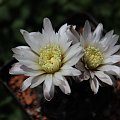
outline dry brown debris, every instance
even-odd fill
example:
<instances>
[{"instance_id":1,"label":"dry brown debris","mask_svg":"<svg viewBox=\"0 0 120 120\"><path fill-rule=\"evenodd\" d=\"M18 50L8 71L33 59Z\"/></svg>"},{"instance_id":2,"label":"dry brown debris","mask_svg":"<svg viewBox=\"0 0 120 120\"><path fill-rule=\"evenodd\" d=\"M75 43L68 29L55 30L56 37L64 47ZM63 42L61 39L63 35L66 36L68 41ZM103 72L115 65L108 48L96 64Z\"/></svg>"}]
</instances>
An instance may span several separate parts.
<instances>
[{"instance_id":1,"label":"dry brown debris","mask_svg":"<svg viewBox=\"0 0 120 120\"><path fill-rule=\"evenodd\" d=\"M11 77L10 82L9 80L9 85L13 91L16 96L22 104L30 116L32 116L33 120L40 120L40 118L43 120L47 120L47 118L45 116L41 118L40 114L40 110L39 107L40 109L39 101L38 103L37 99L38 101L37 96L34 90L30 88L29 88L26 90L22 92L20 89L23 82L27 77L26 77L23 75L19 75ZM39 108L39 111L38 110Z\"/></svg>"}]
</instances>

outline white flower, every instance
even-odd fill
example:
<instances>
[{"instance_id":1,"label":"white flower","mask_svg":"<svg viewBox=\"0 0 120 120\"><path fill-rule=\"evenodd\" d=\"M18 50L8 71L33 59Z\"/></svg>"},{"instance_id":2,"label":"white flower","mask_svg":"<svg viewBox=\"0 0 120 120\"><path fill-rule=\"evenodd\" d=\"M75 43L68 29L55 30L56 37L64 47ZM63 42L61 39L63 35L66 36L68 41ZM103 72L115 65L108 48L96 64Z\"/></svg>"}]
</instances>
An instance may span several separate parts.
<instances>
[{"instance_id":1,"label":"white flower","mask_svg":"<svg viewBox=\"0 0 120 120\"><path fill-rule=\"evenodd\" d=\"M83 56L79 62L78 62L76 67L80 70L82 71L82 75L79 77L82 77L82 80L89 80L90 82L90 86L93 92L96 93L98 92L99 86L102 82L107 84L109 85L113 85L113 79L115 79L111 76L115 75L118 77L120 77L120 68L116 63L120 61L120 55L116 53L120 49L120 45L116 45L117 42L119 37L118 35L113 35L113 30L105 34L105 36L102 36L103 27L104 26L100 23L92 33L91 31L91 27L88 21L86 21L84 26L83 31L80 35L71 27L71 34L69 31L67 34L69 38L70 39L74 40L75 43L79 41L81 42L81 46L83 47L85 51Z\"/></svg>"},{"instance_id":2,"label":"white flower","mask_svg":"<svg viewBox=\"0 0 120 120\"><path fill-rule=\"evenodd\" d=\"M71 44L72 41L69 41L66 35L66 31L68 28L67 24L63 25L56 34L54 30L53 31L52 25L49 19L45 18L43 21L43 25L44 29L43 28L42 33L38 32L33 32L29 33L25 30L21 30L22 35L23 35L25 40L29 46L21 46L11 49L14 53L13 57L15 57L19 62L14 64L10 71L10 74L23 74L30 77L25 80L22 85L22 90L24 90L28 88L29 87L33 88L37 86L43 82L43 88L44 96L46 100L50 100L53 97L54 93L54 86L59 86L60 89L66 94L70 94L71 92L69 85L65 77L66 76L76 76L81 74L82 73L78 70L72 67L73 66L78 62L83 53L81 52L83 48L79 47L80 43L79 43L72 45Z\"/></svg>"}]
</instances>

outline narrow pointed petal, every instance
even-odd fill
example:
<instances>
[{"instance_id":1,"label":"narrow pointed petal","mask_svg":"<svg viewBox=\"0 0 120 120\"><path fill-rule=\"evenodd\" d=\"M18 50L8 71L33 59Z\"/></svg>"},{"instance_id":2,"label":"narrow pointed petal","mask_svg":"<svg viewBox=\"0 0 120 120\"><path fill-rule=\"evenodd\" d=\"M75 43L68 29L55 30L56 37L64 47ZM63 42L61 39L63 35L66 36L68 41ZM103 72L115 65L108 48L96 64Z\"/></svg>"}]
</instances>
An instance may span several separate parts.
<instances>
[{"instance_id":1,"label":"narrow pointed petal","mask_svg":"<svg viewBox=\"0 0 120 120\"><path fill-rule=\"evenodd\" d=\"M32 88L36 87L42 83L45 79L46 75L41 75L36 77L35 76L34 81L33 79L30 87L31 88Z\"/></svg>"},{"instance_id":2,"label":"narrow pointed petal","mask_svg":"<svg viewBox=\"0 0 120 120\"><path fill-rule=\"evenodd\" d=\"M64 85L64 82L63 79L64 81L63 77L60 72L56 72L53 77L53 84L57 86Z\"/></svg>"},{"instance_id":3,"label":"narrow pointed petal","mask_svg":"<svg viewBox=\"0 0 120 120\"><path fill-rule=\"evenodd\" d=\"M65 24L59 29L58 34L58 40L61 47L63 53L67 52L66 51L70 46L72 42L73 41L69 40L69 36L67 36L67 32L70 26L67 26L67 24Z\"/></svg>"},{"instance_id":4,"label":"narrow pointed petal","mask_svg":"<svg viewBox=\"0 0 120 120\"><path fill-rule=\"evenodd\" d=\"M96 77L92 78L94 79L90 79L90 86L92 90L94 93L95 95L98 91L99 87L99 83Z\"/></svg>"},{"instance_id":5,"label":"narrow pointed petal","mask_svg":"<svg viewBox=\"0 0 120 120\"><path fill-rule=\"evenodd\" d=\"M53 34L53 30L54 31L50 20L48 18L44 18L43 22L43 26L46 33L50 35L51 34Z\"/></svg>"},{"instance_id":6,"label":"narrow pointed petal","mask_svg":"<svg viewBox=\"0 0 120 120\"><path fill-rule=\"evenodd\" d=\"M66 24L65 24L61 26L58 32L59 40L60 43L64 43L68 42L68 37L66 33L69 28L70 27Z\"/></svg>"},{"instance_id":7,"label":"narrow pointed petal","mask_svg":"<svg viewBox=\"0 0 120 120\"><path fill-rule=\"evenodd\" d=\"M52 74L47 74L45 80L43 89L44 93L44 96L46 100L50 101L52 96L50 96L50 93L53 82L52 84Z\"/></svg>"},{"instance_id":8,"label":"narrow pointed petal","mask_svg":"<svg viewBox=\"0 0 120 120\"><path fill-rule=\"evenodd\" d=\"M52 84L50 91L50 99L48 100L51 100L54 96L54 92L55 86Z\"/></svg>"},{"instance_id":9,"label":"narrow pointed petal","mask_svg":"<svg viewBox=\"0 0 120 120\"><path fill-rule=\"evenodd\" d=\"M68 37L69 40L72 41L73 44L78 43L80 40L79 34L77 32L73 27L72 25L67 31L66 33Z\"/></svg>"},{"instance_id":10,"label":"narrow pointed petal","mask_svg":"<svg viewBox=\"0 0 120 120\"><path fill-rule=\"evenodd\" d=\"M93 33L94 38L94 42L98 42L100 39L102 35L103 27L103 25L101 23L99 24L98 25L94 32Z\"/></svg>"},{"instance_id":11,"label":"narrow pointed petal","mask_svg":"<svg viewBox=\"0 0 120 120\"><path fill-rule=\"evenodd\" d=\"M108 42L110 42L109 45L110 43L110 47L112 47L117 43L119 36L120 35L113 35L111 39L112 40Z\"/></svg>"},{"instance_id":12,"label":"narrow pointed petal","mask_svg":"<svg viewBox=\"0 0 120 120\"><path fill-rule=\"evenodd\" d=\"M116 45L116 46L110 48L106 51L105 56L105 57L109 57L109 56L114 54L115 53L120 49L120 45Z\"/></svg>"},{"instance_id":13,"label":"narrow pointed petal","mask_svg":"<svg viewBox=\"0 0 120 120\"><path fill-rule=\"evenodd\" d=\"M96 76L95 75L93 71L90 71L90 76L92 79Z\"/></svg>"},{"instance_id":14,"label":"narrow pointed petal","mask_svg":"<svg viewBox=\"0 0 120 120\"><path fill-rule=\"evenodd\" d=\"M61 36L62 34L63 36L64 32L66 32L68 28L67 24L65 24L61 26L58 32Z\"/></svg>"},{"instance_id":15,"label":"narrow pointed petal","mask_svg":"<svg viewBox=\"0 0 120 120\"><path fill-rule=\"evenodd\" d=\"M59 87L63 93L68 94L68 96L71 92L71 91L70 87L66 79L64 77L64 85L60 85Z\"/></svg>"},{"instance_id":16,"label":"narrow pointed petal","mask_svg":"<svg viewBox=\"0 0 120 120\"><path fill-rule=\"evenodd\" d=\"M30 77L26 79L23 83L21 89L23 91L27 89L31 84L31 83L34 78L35 77Z\"/></svg>"},{"instance_id":17,"label":"narrow pointed petal","mask_svg":"<svg viewBox=\"0 0 120 120\"><path fill-rule=\"evenodd\" d=\"M62 42L60 44L62 52L63 53L65 53L69 48L72 42L73 41L71 41L66 43Z\"/></svg>"},{"instance_id":18,"label":"narrow pointed petal","mask_svg":"<svg viewBox=\"0 0 120 120\"><path fill-rule=\"evenodd\" d=\"M83 53L82 51L81 53L79 53L73 56L72 58L65 62L63 66L71 66L76 65L76 64L80 59L81 57L82 59ZM64 60L63 59L63 61L64 61Z\"/></svg>"},{"instance_id":19,"label":"narrow pointed petal","mask_svg":"<svg viewBox=\"0 0 120 120\"><path fill-rule=\"evenodd\" d=\"M70 26L70 30L77 39L79 43L79 41L80 37L78 32L75 30L76 26Z\"/></svg>"},{"instance_id":20,"label":"narrow pointed petal","mask_svg":"<svg viewBox=\"0 0 120 120\"><path fill-rule=\"evenodd\" d=\"M87 42L83 37L81 33L80 36L80 41L82 46L85 47L85 45L87 45L88 40Z\"/></svg>"},{"instance_id":21,"label":"narrow pointed petal","mask_svg":"<svg viewBox=\"0 0 120 120\"><path fill-rule=\"evenodd\" d=\"M96 71L95 74L101 81L109 85L113 85L113 83L111 79L108 75L101 71Z\"/></svg>"},{"instance_id":22,"label":"narrow pointed petal","mask_svg":"<svg viewBox=\"0 0 120 120\"><path fill-rule=\"evenodd\" d=\"M46 40L50 43L58 43L58 39L56 35L54 30L53 29L51 21L47 18L44 18L43 23L44 31L43 29L44 33L43 32L44 35Z\"/></svg>"},{"instance_id":23,"label":"narrow pointed petal","mask_svg":"<svg viewBox=\"0 0 120 120\"><path fill-rule=\"evenodd\" d=\"M105 35L106 38L111 38L114 32L114 30L110 30L112 31L107 32Z\"/></svg>"},{"instance_id":24,"label":"narrow pointed petal","mask_svg":"<svg viewBox=\"0 0 120 120\"><path fill-rule=\"evenodd\" d=\"M120 77L120 67L113 65L103 65L105 66L101 66L101 67L97 69L103 71L104 71L112 75L116 75Z\"/></svg>"},{"instance_id":25,"label":"narrow pointed petal","mask_svg":"<svg viewBox=\"0 0 120 120\"><path fill-rule=\"evenodd\" d=\"M87 39L87 38L89 34L90 32L91 34L91 27L88 21L86 21L84 27L83 32L83 36L86 41Z\"/></svg>"},{"instance_id":26,"label":"narrow pointed petal","mask_svg":"<svg viewBox=\"0 0 120 120\"><path fill-rule=\"evenodd\" d=\"M109 57L104 60L104 64L112 64L116 63L120 61L120 55L113 55Z\"/></svg>"},{"instance_id":27,"label":"narrow pointed petal","mask_svg":"<svg viewBox=\"0 0 120 120\"><path fill-rule=\"evenodd\" d=\"M72 67L63 67L62 69L61 67L61 72L60 73L64 76L78 76L82 73L80 71Z\"/></svg>"},{"instance_id":28,"label":"narrow pointed petal","mask_svg":"<svg viewBox=\"0 0 120 120\"><path fill-rule=\"evenodd\" d=\"M78 44L73 45L69 48L65 54L65 56L63 62L65 62L73 57L75 54L79 53L81 53L79 52L83 50L81 46L80 48L80 43L76 43Z\"/></svg>"}]
</instances>

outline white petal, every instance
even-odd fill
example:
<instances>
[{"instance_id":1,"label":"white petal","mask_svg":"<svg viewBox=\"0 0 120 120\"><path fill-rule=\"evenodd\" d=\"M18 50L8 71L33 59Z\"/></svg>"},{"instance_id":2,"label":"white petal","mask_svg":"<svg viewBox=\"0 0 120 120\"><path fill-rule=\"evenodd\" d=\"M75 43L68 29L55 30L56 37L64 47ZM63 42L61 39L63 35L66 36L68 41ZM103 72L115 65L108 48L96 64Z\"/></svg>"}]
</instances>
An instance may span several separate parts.
<instances>
[{"instance_id":1,"label":"white petal","mask_svg":"<svg viewBox=\"0 0 120 120\"><path fill-rule=\"evenodd\" d=\"M104 38L100 40L99 43L100 48L101 46L101 51L106 52L107 51L109 47L108 43L107 38Z\"/></svg>"},{"instance_id":2,"label":"white petal","mask_svg":"<svg viewBox=\"0 0 120 120\"><path fill-rule=\"evenodd\" d=\"M23 83L21 89L23 91L27 89L31 84L31 83L34 78L35 77L30 77L26 79Z\"/></svg>"},{"instance_id":3,"label":"white petal","mask_svg":"<svg viewBox=\"0 0 120 120\"><path fill-rule=\"evenodd\" d=\"M116 63L120 61L120 55L113 55L105 59L103 64L112 64Z\"/></svg>"},{"instance_id":4,"label":"white petal","mask_svg":"<svg viewBox=\"0 0 120 120\"><path fill-rule=\"evenodd\" d=\"M110 44L109 42L110 47L114 46L117 42L119 37L119 35L113 35L110 41L109 40Z\"/></svg>"},{"instance_id":5,"label":"white petal","mask_svg":"<svg viewBox=\"0 0 120 120\"><path fill-rule=\"evenodd\" d=\"M110 51L112 50L110 49L113 49L118 40L119 36L117 35L112 35L111 37L107 38L105 36L105 39L101 41L103 42L102 45L103 47L104 45L104 50L102 50L106 53Z\"/></svg>"},{"instance_id":6,"label":"white petal","mask_svg":"<svg viewBox=\"0 0 120 120\"><path fill-rule=\"evenodd\" d=\"M31 46L32 42L31 44L31 41L29 37L29 34L26 30L20 29L20 31L23 36L25 40L28 44L29 45Z\"/></svg>"},{"instance_id":7,"label":"white petal","mask_svg":"<svg viewBox=\"0 0 120 120\"><path fill-rule=\"evenodd\" d=\"M100 40L102 33L103 29L103 25L101 23L99 24L98 25L94 32L93 33L94 38L94 42L98 42Z\"/></svg>"},{"instance_id":8,"label":"white petal","mask_svg":"<svg viewBox=\"0 0 120 120\"><path fill-rule=\"evenodd\" d=\"M61 26L58 32L61 36L62 35L66 32L68 28L67 24L65 24Z\"/></svg>"},{"instance_id":9,"label":"white petal","mask_svg":"<svg viewBox=\"0 0 120 120\"><path fill-rule=\"evenodd\" d=\"M59 87L63 93L68 94L72 93L71 92L70 86L69 85L66 79L64 77L64 85L60 85Z\"/></svg>"},{"instance_id":10,"label":"white petal","mask_svg":"<svg viewBox=\"0 0 120 120\"><path fill-rule=\"evenodd\" d=\"M29 68L36 70L40 70L40 68L39 64L28 60L19 60L19 63L28 67Z\"/></svg>"},{"instance_id":11,"label":"white petal","mask_svg":"<svg viewBox=\"0 0 120 120\"><path fill-rule=\"evenodd\" d=\"M69 27L67 24L65 24L61 26L58 32L59 40L60 43L66 43L68 41L68 37L66 33Z\"/></svg>"},{"instance_id":12,"label":"white petal","mask_svg":"<svg viewBox=\"0 0 120 120\"><path fill-rule=\"evenodd\" d=\"M14 75L21 74L25 74L25 70L24 72L21 68L20 69L21 65L20 63L16 63L14 64L13 64L11 69L9 71L10 74L16 74Z\"/></svg>"},{"instance_id":13,"label":"white petal","mask_svg":"<svg viewBox=\"0 0 120 120\"><path fill-rule=\"evenodd\" d=\"M41 40L40 42L41 38L41 34L37 32L36 34L37 34L38 37L39 35L38 39L34 39L36 38L33 36L28 32L24 30L20 30L20 31L22 34L24 38L27 43L31 48L33 50L38 53L40 48L40 46ZM43 38L42 37L42 39L43 39Z\"/></svg>"},{"instance_id":14,"label":"white petal","mask_svg":"<svg viewBox=\"0 0 120 120\"><path fill-rule=\"evenodd\" d=\"M94 77L93 79L90 79L90 86L92 90L94 93L95 95L98 91L99 87L99 83L97 79L97 78Z\"/></svg>"},{"instance_id":15,"label":"white petal","mask_svg":"<svg viewBox=\"0 0 120 120\"><path fill-rule=\"evenodd\" d=\"M40 32L30 32L29 35L30 41L31 39L32 44L34 44L34 46L31 46L34 51L39 54L40 48L44 46L46 46L44 45L48 43L48 42L43 33L42 35Z\"/></svg>"},{"instance_id":16,"label":"white petal","mask_svg":"<svg viewBox=\"0 0 120 120\"><path fill-rule=\"evenodd\" d=\"M64 62L65 62L73 57L73 56L81 51L82 51L82 47L80 47L80 43L79 43L72 45L67 51L65 54L63 61Z\"/></svg>"},{"instance_id":17,"label":"white petal","mask_svg":"<svg viewBox=\"0 0 120 120\"><path fill-rule=\"evenodd\" d=\"M83 33L83 37L86 41L88 36L91 32L91 27L88 21L86 21L84 26Z\"/></svg>"},{"instance_id":18,"label":"white petal","mask_svg":"<svg viewBox=\"0 0 120 120\"><path fill-rule=\"evenodd\" d=\"M77 76L81 74L82 73L78 70L72 67L66 67L68 66L64 67L64 65L61 69L60 73L64 76Z\"/></svg>"},{"instance_id":19,"label":"white petal","mask_svg":"<svg viewBox=\"0 0 120 120\"><path fill-rule=\"evenodd\" d=\"M112 31L107 32L105 35L106 38L111 38L114 32L114 30L110 30Z\"/></svg>"},{"instance_id":20,"label":"white petal","mask_svg":"<svg viewBox=\"0 0 120 120\"><path fill-rule=\"evenodd\" d=\"M16 54L12 55L18 60L27 60L35 62L39 61L38 60L38 55L35 54L29 47L25 46L20 46L12 49L12 51Z\"/></svg>"},{"instance_id":21,"label":"white petal","mask_svg":"<svg viewBox=\"0 0 120 120\"><path fill-rule=\"evenodd\" d=\"M67 36L67 33L69 26L66 25L68 24L65 24L59 29L58 34L58 39L59 43L57 44L59 44L61 48L63 53L65 53L67 49L68 49L72 42L73 41L71 41L67 38L70 36Z\"/></svg>"},{"instance_id":22,"label":"white petal","mask_svg":"<svg viewBox=\"0 0 120 120\"><path fill-rule=\"evenodd\" d=\"M114 46L108 49L105 54L105 57L107 57L114 54L115 53L120 49L120 45L115 45L117 46Z\"/></svg>"},{"instance_id":23,"label":"white petal","mask_svg":"<svg viewBox=\"0 0 120 120\"><path fill-rule=\"evenodd\" d=\"M106 52L111 51L111 49L113 49L113 47L116 43L118 39L118 35L113 35L113 30L109 31L111 32L106 33L106 34L102 39L101 41L102 45L103 47L104 45L104 50L102 51Z\"/></svg>"},{"instance_id":24,"label":"white petal","mask_svg":"<svg viewBox=\"0 0 120 120\"><path fill-rule=\"evenodd\" d=\"M25 40L29 46L30 46L32 50L39 54L40 48L46 44L47 42L48 44L48 38L47 40L45 35L40 33L41 32L32 32L30 33L24 30L20 30L20 31L22 34Z\"/></svg>"},{"instance_id":25,"label":"white petal","mask_svg":"<svg viewBox=\"0 0 120 120\"><path fill-rule=\"evenodd\" d=\"M61 80L56 78L57 77L53 77L53 84L57 86L59 86L63 83L62 82Z\"/></svg>"},{"instance_id":26,"label":"white petal","mask_svg":"<svg viewBox=\"0 0 120 120\"><path fill-rule=\"evenodd\" d=\"M120 67L113 65L105 65L97 69L103 71L104 71L110 74L119 76L120 78Z\"/></svg>"},{"instance_id":27,"label":"white petal","mask_svg":"<svg viewBox=\"0 0 120 120\"><path fill-rule=\"evenodd\" d=\"M43 90L44 92L44 96L46 100L50 101L52 96L50 94L51 89L52 85L52 74L47 74L45 79L44 84Z\"/></svg>"},{"instance_id":28,"label":"white petal","mask_svg":"<svg viewBox=\"0 0 120 120\"><path fill-rule=\"evenodd\" d=\"M50 35L51 34L54 32L51 22L48 18L44 18L43 23L44 31L48 34Z\"/></svg>"},{"instance_id":29,"label":"white petal","mask_svg":"<svg viewBox=\"0 0 120 120\"><path fill-rule=\"evenodd\" d=\"M33 81L32 79L32 82L30 88L33 88L41 84L45 79L46 75L42 75L35 77Z\"/></svg>"},{"instance_id":30,"label":"white petal","mask_svg":"<svg viewBox=\"0 0 120 120\"><path fill-rule=\"evenodd\" d=\"M69 40L72 41L73 44L77 43L78 41L79 43L80 37L78 33L73 27L72 25L67 31L66 33L68 37Z\"/></svg>"},{"instance_id":31,"label":"white petal","mask_svg":"<svg viewBox=\"0 0 120 120\"><path fill-rule=\"evenodd\" d=\"M56 35L54 30L53 29L51 22L48 18L44 18L43 23L44 31L43 35L44 34L46 40L47 40L51 43L56 43L54 42L58 43L58 39Z\"/></svg>"},{"instance_id":32,"label":"white petal","mask_svg":"<svg viewBox=\"0 0 120 120\"><path fill-rule=\"evenodd\" d=\"M25 74L23 75L30 76L37 76L45 73L45 71L37 70L32 69L27 67L27 66L22 65L20 68L24 71L25 71Z\"/></svg>"},{"instance_id":33,"label":"white petal","mask_svg":"<svg viewBox=\"0 0 120 120\"><path fill-rule=\"evenodd\" d=\"M31 50L30 47L26 46L19 46L17 47L12 49L13 52L17 54L19 53L19 50L25 50L23 51L27 50Z\"/></svg>"},{"instance_id":34,"label":"white petal","mask_svg":"<svg viewBox=\"0 0 120 120\"><path fill-rule=\"evenodd\" d=\"M76 26L74 25L75 26L71 25L70 28L70 30L73 34L78 40L78 43L80 38L80 37L78 32L75 30Z\"/></svg>"},{"instance_id":35,"label":"white petal","mask_svg":"<svg viewBox=\"0 0 120 120\"><path fill-rule=\"evenodd\" d=\"M63 49L63 53L68 49L72 42L73 41L68 40L68 37L66 33L67 29L68 29L67 24L66 24L62 26L58 32L58 42L60 43L58 43L61 47ZM64 27L65 25L65 29ZM63 26L63 30L62 28Z\"/></svg>"},{"instance_id":36,"label":"white petal","mask_svg":"<svg viewBox=\"0 0 120 120\"><path fill-rule=\"evenodd\" d=\"M68 50L68 49L70 46L72 42L72 41L65 43L63 42L59 43L63 54L64 53Z\"/></svg>"},{"instance_id":37,"label":"white petal","mask_svg":"<svg viewBox=\"0 0 120 120\"><path fill-rule=\"evenodd\" d=\"M108 32L107 32L103 38L102 38L100 42L101 42L103 46L108 46L108 48L112 41L113 32L115 31L112 30Z\"/></svg>"},{"instance_id":38,"label":"white petal","mask_svg":"<svg viewBox=\"0 0 120 120\"><path fill-rule=\"evenodd\" d=\"M95 71L95 75L103 82L109 85L113 85L113 83L111 79L108 75L101 71Z\"/></svg>"},{"instance_id":39,"label":"white petal","mask_svg":"<svg viewBox=\"0 0 120 120\"><path fill-rule=\"evenodd\" d=\"M64 80L62 74L61 76L60 72L56 72L53 77L53 84L57 86L64 85L64 81L62 80Z\"/></svg>"},{"instance_id":40,"label":"white petal","mask_svg":"<svg viewBox=\"0 0 120 120\"><path fill-rule=\"evenodd\" d=\"M90 73L91 78L93 79L95 74L94 73L93 71L89 71Z\"/></svg>"},{"instance_id":41,"label":"white petal","mask_svg":"<svg viewBox=\"0 0 120 120\"><path fill-rule=\"evenodd\" d=\"M80 33L80 41L82 46L85 47L85 46L87 43L87 42Z\"/></svg>"},{"instance_id":42,"label":"white petal","mask_svg":"<svg viewBox=\"0 0 120 120\"><path fill-rule=\"evenodd\" d=\"M72 57L72 58L65 62L63 66L72 66L76 64L80 59L83 55L83 52L81 52L77 54Z\"/></svg>"},{"instance_id":43,"label":"white petal","mask_svg":"<svg viewBox=\"0 0 120 120\"><path fill-rule=\"evenodd\" d=\"M55 86L52 84L50 91L50 99L48 100L51 100L54 96L54 92Z\"/></svg>"},{"instance_id":44,"label":"white petal","mask_svg":"<svg viewBox=\"0 0 120 120\"><path fill-rule=\"evenodd\" d=\"M34 70L32 71L27 72L23 75L30 76L36 76L41 75L45 73L44 71Z\"/></svg>"}]
</instances>

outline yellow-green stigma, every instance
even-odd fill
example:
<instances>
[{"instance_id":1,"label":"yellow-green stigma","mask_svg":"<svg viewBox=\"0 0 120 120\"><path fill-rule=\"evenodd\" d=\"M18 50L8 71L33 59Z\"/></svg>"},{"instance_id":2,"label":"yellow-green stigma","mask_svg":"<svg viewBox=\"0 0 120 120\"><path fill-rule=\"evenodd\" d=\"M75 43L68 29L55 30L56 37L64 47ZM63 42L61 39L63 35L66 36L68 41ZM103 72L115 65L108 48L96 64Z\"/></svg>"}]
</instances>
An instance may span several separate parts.
<instances>
[{"instance_id":1,"label":"yellow-green stigma","mask_svg":"<svg viewBox=\"0 0 120 120\"><path fill-rule=\"evenodd\" d=\"M62 62L62 53L60 47L57 45L52 45L50 44L44 47L40 50L39 64L42 69L47 73L53 73L59 70L61 66Z\"/></svg>"},{"instance_id":2,"label":"yellow-green stigma","mask_svg":"<svg viewBox=\"0 0 120 120\"><path fill-rule=\"evenodd\" d=\"M83 57L85 63L89 69L94 69L98 67L98 66L102 64L103 60L103 56L100 50L97 48L90 46L89 46L85 49L85 53Z\"/></svg>"}]
</instances>

